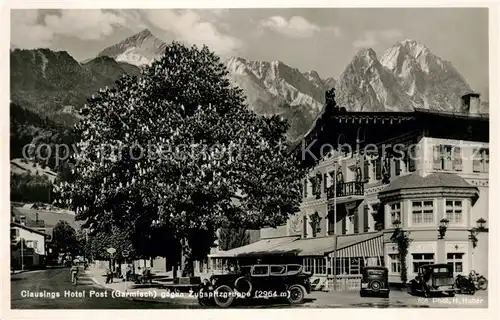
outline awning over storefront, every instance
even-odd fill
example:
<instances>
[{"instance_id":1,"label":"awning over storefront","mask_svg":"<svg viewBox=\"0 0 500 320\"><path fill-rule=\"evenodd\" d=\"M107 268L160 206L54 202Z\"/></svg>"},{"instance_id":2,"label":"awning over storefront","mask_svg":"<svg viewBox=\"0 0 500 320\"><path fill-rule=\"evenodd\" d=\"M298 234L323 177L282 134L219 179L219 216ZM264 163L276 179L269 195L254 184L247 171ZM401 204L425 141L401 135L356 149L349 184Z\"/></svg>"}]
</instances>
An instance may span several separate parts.
<instances>
[{"instance_id":1,"label":"awning over storefront","mask_svg":"<svg viewBox=\"0 0 500 320\"><path fill-rule=\"evenodd\" d=\"M277 253L281 252L280 248L285 245L299 239L299 237L296 236L292 237L287 237L273 238L263 239L245 246L240 247L225 251L223 251L208 255L211 258L226 258L237 257L250 256L254 255L255 256L267 254L271 252L275 252Z\"/></svg>"},{"instance_id":2,"label":"awning over storefront","mask_svg":"<svg viewBox=\"0 0 500 320\"><path fill-rule=\"evenodd\" d=\"M242 257L274 255L280 255L299 256L303 257L308 256L324 256L328 254L333 257L333 252L337 247L337 257L376 257L383 256L383 232L348 235L342 235L337 237L337 246L335 246L336 237L332 236L313 238L300 239L299 237L288 237L264 239L246 246L241 247L226 251L215 253L208 257L219 258Z\"/></svg>"},{"instance_id":3,"label":"awning over storefront","mask_svg":"<svg viewBox=\"0 0 500 320\"><path fill-rule=\"evenodd\" d=\"M338 237L337 252L336 257L342 258L353 257L378 257L383 256L383 232L377 232L375 233L360 234L356 235L340 236ZM333 249L329 254L330 258L334 256Z\"/></svg>"},{"instance_id":4,"label":"awning over storefront","mask_svg":"<svg viewBox=\"0 0 500 320\"><path fill-rule=\"evenodd\" d=\"M280 248L283 252L292 253L296 256L324 256L326 252L333 250L335 243L335 237L331 236L326 237L310 238L296 240L281 247Z\"/></svg>"}]
</instances>

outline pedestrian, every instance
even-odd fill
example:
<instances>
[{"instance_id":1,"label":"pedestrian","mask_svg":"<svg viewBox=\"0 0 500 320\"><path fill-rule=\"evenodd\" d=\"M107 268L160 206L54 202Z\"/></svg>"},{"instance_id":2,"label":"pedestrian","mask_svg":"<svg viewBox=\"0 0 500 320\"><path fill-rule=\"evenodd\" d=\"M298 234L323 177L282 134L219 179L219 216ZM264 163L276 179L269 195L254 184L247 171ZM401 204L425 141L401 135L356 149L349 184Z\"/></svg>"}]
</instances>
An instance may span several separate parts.
<instances>
[{"instance_id":1,"label":"pedestrian","mask_svg":"<svg viewBox=\"0 0 500 320\"><path fill-rule=\"evenodd\" d=\"M132 272L132 268L130 264L128 264L126 268L126 281L130 281L130 279Z\"/></svg>"},{"instance_id":2,"label":"pedestrian","mask_svg":"<svg viewBox=\"0 0 500 320\"><path fill-rule=\"evenodd\" d=\"M112 283L113 281L113 275L112 271L108 268L106 268L106 284Z\"/></svg>"}]
</instances>

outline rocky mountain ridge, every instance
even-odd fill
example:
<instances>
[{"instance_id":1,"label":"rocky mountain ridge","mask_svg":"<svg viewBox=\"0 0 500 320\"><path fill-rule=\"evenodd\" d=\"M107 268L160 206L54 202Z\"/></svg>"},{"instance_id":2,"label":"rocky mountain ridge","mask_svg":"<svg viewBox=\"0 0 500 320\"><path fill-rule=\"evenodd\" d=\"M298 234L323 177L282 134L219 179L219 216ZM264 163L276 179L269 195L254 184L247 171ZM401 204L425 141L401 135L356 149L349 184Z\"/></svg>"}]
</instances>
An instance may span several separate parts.
<instances>
[{"instance_id":1,"label":"rocky mountain ridge","mask_svg":"<svg viewBox=\"0 0 500 320\"><path fill-rule=\"evenodd\" d=\"M378 57L373 49L365 49L357 52L338 79L321 77L315 70L303 72L280 61L255 61L234 57L225 61L231 82L244 90L250 109L261 115L279 114L290 121L289 139L294 140L309 130L315 118L323 109L326 90L335 87L337 102L349 111L410 111L415 108L455 111L461 111L460 96L471 89L462 75L447 61L433 54L425 45L413 40L402 40L389 48ZM79 109L90 95L101 87L110 86L124 73L138 75L141 67L161 57L167 45L147 29L101 51L96 58L79 63L66 52L56 52L46 49L11 51L11 100L21 106L58 121L71 124L78 120L74 111ZM482 102L483 111L487 111L487 103Z\"/></svg>"}]
</instances>

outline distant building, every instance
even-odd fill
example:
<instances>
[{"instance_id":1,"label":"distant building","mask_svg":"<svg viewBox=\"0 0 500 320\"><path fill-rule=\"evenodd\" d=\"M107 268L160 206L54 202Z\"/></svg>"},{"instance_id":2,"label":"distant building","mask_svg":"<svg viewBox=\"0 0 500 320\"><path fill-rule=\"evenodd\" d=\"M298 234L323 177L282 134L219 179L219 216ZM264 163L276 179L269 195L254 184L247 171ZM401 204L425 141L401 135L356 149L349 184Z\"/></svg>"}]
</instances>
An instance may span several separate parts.
<instances>
[{"instance_id":1,"label":"distant building","mask_svg":"<svg viewBox=\"0 0 500 320\"><path fill-rule=\"evenodd\" d=\"M11 215L12 221L23 225L36 231L44 233L46 236L45 240L46 246L46 264L58 263L58 257L53 256L52 253L53 230L56 224L61 221L65 221L78 232L82 223L75 220L74 214L69 214L65 212L35 209L33 205L25 205L21 207L11 207Z\"/></svg>"},{"instance_id":2,"label":"distant building","mask_svg":"<svg viewBox=\"0 0 500 320\"><path fill-rule=\"evenodd\" d=\"M277 228L261 228L261 240L250 245L211 255L213 267L234 258L245 264L257 259L271 263L286 262L302 263L306 270L310 270L324 287L333 289L333 278L338 279L342 290L359 289L360 268L367 265L382 265L389 269L390 282L401 282L401 264L396 243L391 239L396 230L402 230L412 239L406 259L408 281L414 277L419 265L433 263L452 263L455 274L467 274L471 269L487 275L488 271L489 132L489 116L478 113L479 95L472 93L463 96L462 112L448 112L419 109L409 112L348 112L344 110L328 108L316 119L314 126L294 150L302 162L312 168L307 179L303 180L303 200L300 213L290 218L286 224Z\"/></svg>"},{"instance_id":3,"label":"distant building","mask_svg":"<svg viewBox=\"0 0 500 320\"><path fill-rule=\"evenodd\" d=\"M38 268L45 265L46 251L46 237L45 233L26 226L23 222L19 223L15 222L11 222L11 266L15 269L25 269Z\"/></svg>"}]
</instances>

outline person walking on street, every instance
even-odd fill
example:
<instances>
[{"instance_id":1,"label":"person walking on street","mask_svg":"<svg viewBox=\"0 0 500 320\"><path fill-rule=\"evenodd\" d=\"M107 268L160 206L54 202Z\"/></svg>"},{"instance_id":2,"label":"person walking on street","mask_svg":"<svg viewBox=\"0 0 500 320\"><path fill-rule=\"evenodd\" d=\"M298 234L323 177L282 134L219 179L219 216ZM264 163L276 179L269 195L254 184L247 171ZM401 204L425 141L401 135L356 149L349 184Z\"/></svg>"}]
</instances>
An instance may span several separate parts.
<instances>
[{"instance_id":1,"label":"person walking on street","mask_svg":"<svg viewBox=\"0 0 500 320\"><path fill-rule=\"evenodd\" d=\"M70 270L72 284L73 283L75 286L77 282L77 276L79 269L78 271L78 267L75 262Z\"/></svg>"}]
</instances>

